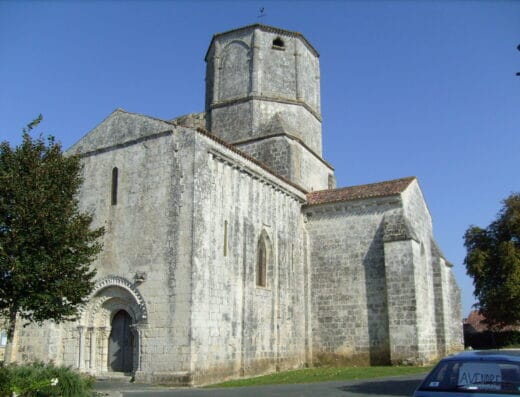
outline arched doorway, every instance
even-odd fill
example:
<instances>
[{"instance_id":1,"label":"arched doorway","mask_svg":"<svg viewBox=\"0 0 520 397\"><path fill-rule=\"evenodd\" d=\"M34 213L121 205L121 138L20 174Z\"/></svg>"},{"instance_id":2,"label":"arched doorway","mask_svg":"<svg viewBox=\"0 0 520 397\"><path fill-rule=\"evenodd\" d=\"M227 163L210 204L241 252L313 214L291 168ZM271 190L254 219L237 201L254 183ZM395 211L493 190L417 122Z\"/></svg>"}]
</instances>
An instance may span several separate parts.
<instances>
[{"instance_id":1,"label":"arched doorway","mask_svg":"<svg viewBox=\"0 0 520 397\"><path fill-rule=\"evenodd\" d=\"M128 373L133 371L134 339L130 326L132 325L132 317L124 310L119 310L112 319L111 324L111 330L108 343L108 367L111 371Z\"/></svg>"},{"instance_id":2,"label":"arched doorway","mask_svg":"<svg viewBox=\"0 0 520 397\"><path fill-rule=\"evenodd\" d=\"M123 277L111 275L97 281L88 303L83 309L80 323L77 328L78 348L77 362L79 371L87 371L95 375L101 375L107 372L122 372L134 374L142 370L142 352L143 333L147 326L147 309L143 298L136 285Z\"/></svg>"}]
</instances>

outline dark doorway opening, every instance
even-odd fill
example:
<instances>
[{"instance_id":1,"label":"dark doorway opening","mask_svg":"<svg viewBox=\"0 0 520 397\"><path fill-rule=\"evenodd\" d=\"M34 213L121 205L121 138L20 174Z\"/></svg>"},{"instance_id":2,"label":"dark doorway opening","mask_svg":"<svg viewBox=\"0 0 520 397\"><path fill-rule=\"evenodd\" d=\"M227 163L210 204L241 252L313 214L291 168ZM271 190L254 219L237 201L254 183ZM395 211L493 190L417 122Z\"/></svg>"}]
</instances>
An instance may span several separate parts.
<instances>
[{"instance_id":1,"label":"dark doorway opening","mask_svg":"<svg viewBox=\"0 0 520 397\"><path fill-rule=\"evenodd\" d=\"M133 371L133 335L130 327L132 324L132 320L129 314L123 310L119 310L112 319L112 324L108 347L108 366L111 371L129 373Z\"/></svg>"}]
</instances>

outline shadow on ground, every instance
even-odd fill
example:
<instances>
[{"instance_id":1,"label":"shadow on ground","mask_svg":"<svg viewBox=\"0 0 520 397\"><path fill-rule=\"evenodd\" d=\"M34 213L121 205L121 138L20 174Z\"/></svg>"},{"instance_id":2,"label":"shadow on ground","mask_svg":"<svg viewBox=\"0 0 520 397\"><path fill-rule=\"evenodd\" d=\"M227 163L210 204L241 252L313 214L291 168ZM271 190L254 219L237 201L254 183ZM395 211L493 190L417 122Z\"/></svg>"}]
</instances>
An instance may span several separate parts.
<instances>
[{"instance_id":1,"label":"shadow on ground","mask_svg":"<svg viewBox=\"0 0 520 397\"><path fill-rule=\"evenodd\" d=\"M422 379L416 379L394 380L388 379L390 380L378 381L373 381L367 380L366 382L358 383L352 385L348 385L338 388L341 390L347 392L365 394L363 395L386 396L404 396L408 397L411 396L420 383Z\"/></svg>"}]
</instances>

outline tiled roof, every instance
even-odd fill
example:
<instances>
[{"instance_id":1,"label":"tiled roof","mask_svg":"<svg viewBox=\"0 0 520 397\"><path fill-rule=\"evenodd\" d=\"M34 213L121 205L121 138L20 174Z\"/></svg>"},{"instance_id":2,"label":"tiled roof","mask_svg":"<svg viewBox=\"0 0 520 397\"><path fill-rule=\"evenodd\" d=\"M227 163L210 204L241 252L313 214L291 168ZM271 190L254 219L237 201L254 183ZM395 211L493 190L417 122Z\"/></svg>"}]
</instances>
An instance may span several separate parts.
<instances>
[{"instance_id":1,"label":"tiled roof","mask_svg":"<svg viewBox=\"0 0 520 397\"><path fill-rule=\"evenodd\" d=\"M470 331L477 332L482 332L488 330L488 326L486 322L485 321L485 317L477 311L471 311L469 315L465 320L464 323L474 328Z\"/></svg>"},{"instance_id":2,"label":"tiled roof","mask_svg":"<svg viewBox=\"0 0 520 397\"><path fill-rule=\"evenodd\" d=\"M349 201L370 198L397 195L404 191L409 186L412 181L416 179L415 177L408 177L398 179L370 184L334 189L309 192L307 195L307 205L313 205L336 202Z\"/></svg>"},{"instance_id":3,"label":"tiled roof","mask_svg":"<svg viewBox=\"0 0 520 397\"><path fill-rule=\"evenodd\" d=\"M490 328L486 321L486 317L482 314L476 310L472 310L466 319L464 319L465 331L471 333L488 331ZM520 328L519 326L507 325L500 328L499 327L499 331L518 331Z\"/></svg>"}]
</instances>

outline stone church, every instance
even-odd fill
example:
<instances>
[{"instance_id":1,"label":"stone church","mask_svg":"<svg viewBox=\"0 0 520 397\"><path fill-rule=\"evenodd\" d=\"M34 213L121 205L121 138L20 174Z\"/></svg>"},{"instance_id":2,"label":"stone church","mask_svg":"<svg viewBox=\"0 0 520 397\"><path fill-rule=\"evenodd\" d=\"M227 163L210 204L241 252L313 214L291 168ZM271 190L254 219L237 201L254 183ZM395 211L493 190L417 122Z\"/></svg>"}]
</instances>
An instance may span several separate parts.
<instances>
[{"instance_id":1,"label":"stone church","mask_svg":"<svg viewBox=\"0 0 520 397\"><path fill-rule=\"evenodd\" d=\"M93 265L97 270L97 282L78 322L18 328L14 343L14 360L49 360L100 376L115 372L131 374L137 381L198 385L224 379L312 365L424 363L462 348L460 294L450 266L434 240L431 216L415 176L359 186L336 188L334 169L322 156L319 54L302 34L257 24L214 35L207 51L205 112L164 120L117 109L68 151L81 154L85 181L79 196L82 210L94 214L94 226L105 226L104 249Z\"/></svg>"}]
</instances>

